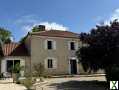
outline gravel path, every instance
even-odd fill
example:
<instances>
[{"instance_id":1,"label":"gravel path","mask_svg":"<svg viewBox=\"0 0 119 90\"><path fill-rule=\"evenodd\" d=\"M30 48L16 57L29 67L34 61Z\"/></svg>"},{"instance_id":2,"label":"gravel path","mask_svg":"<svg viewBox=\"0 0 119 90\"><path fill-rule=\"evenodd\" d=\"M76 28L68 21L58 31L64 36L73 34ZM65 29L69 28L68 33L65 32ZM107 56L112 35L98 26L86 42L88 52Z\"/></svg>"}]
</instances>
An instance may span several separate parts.
<instances>
[{"instance_id":1,"label":"gravel path","mask_svg":"<svg viewBox=\"0 0 119 90\"><path fill-rule=\"evenodd\" d=\"M42 87L37 87L37 90L107 90L105 86L106 86L105 80L106 82L106 80L104 76L101 76L97 77L79 77L65 78L55 78L46 80L48 81L48 83L41 86Z\"/></svg>"}]
</instances>

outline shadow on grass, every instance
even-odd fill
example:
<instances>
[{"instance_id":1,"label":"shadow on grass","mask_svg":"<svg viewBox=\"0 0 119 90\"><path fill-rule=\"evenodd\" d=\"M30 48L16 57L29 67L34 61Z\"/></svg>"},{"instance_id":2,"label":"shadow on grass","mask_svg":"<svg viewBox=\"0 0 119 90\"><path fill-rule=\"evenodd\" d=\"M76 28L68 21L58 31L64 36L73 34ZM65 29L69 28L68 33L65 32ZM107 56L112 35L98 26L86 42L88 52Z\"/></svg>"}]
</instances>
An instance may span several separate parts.
<instances>
[{"instance_id":1,"label":"shadow on grass","mask_svg":"<svg viewBox=\"0 0 119 90\"><path fill-rule=\"evenodd\" d=\"M103 81L67 81L69 82L58 83L54 83L49 85L49 86L54 87L58 88L56 89L59 90L107 90L108 87L107 82Z\"/></svg>"}]
</instances>

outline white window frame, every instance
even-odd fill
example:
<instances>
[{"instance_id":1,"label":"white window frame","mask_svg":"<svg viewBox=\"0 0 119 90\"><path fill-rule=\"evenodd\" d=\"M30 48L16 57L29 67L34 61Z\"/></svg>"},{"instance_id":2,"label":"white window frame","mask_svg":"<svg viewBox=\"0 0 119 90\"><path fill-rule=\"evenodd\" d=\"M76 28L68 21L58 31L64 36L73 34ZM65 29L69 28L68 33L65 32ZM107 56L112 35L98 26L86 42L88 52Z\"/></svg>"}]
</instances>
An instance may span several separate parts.
<instances>
[{"instance_id":1,"label":"white window frame","mask_svg":"<svg viewBox=\"0 0 119 90\"><path fill-rule=\"evenodd\" d=\"M48 50L56 50L56 41L51 39L46 39L45 42L45 49ZM52 43L52 49L48 49L48 41L51 41Z\"/></svg>"},{"instance_id":2,"label":"white window frame","mask_svg":"<svg viewBox=\"0 0 119 90\"><path fill-rule=\"evenodd\" d=\"M52 57L49 57L45 59L45 68L48 69L56 69L57 67L57 59ZM52 59L52 64L53 64L52 68L48 68L48 59Z\"/></svg>"},{"instance_id":3,"label":"white window frame","mask_svg":"<svg viewBox=\"0 0 119 90\"><path fill-rule=\"evenodd\" d=\"M78 42L74 41L68 41L68 50L71 50L71 42L74 42L74 48L76 48L72 51L78 50Z\"/></svg>"}]
</instances>

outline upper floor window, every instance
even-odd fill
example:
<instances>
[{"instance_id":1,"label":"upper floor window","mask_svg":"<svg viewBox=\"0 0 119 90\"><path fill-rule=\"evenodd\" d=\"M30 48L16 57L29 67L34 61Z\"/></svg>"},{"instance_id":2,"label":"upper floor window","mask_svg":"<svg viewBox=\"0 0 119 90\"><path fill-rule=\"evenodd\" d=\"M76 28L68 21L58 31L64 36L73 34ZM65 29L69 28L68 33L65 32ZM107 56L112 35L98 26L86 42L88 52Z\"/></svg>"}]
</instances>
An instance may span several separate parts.
<instances>
[{"instance_id":1,"label":"upper floor window","mask_svg":"<svg viewBox=\"0 0 119 90\"><path fill-rule=\"evenodd\" d=\"M75 43L74 42L70 42L70 50L75 50Z\"/></svg>"},{"instance_id":2,"label":"upper floor window","mask_svg":"<svg viewBox=\"0 0 119 90\"><path fill-rule=\"evenodd\" d=\"M51 50L55 50L56 48L56 41L48 39L49 40L45 40L45 49Z\"/></svg>"},{"instance_id":3,"label":"upper floor window","mask_svg":"<svg viewBox=\"0 0 119 90\"><path fill-rule=\"evenodd\" d=\"M53 42L51 41L47 41L47 49L53 49Z\"/></svg>"},{"instance_id":4,"label":"upper floor window","mask_svg":"<svg viewBox=\"0 0 119 90\"><path fill-rule=\"evenodd\" d=\"M69 50L77 50L78 48L78 43L74 41L71 41L67 44L69 44Z\"/></svg>"}]
</instances>

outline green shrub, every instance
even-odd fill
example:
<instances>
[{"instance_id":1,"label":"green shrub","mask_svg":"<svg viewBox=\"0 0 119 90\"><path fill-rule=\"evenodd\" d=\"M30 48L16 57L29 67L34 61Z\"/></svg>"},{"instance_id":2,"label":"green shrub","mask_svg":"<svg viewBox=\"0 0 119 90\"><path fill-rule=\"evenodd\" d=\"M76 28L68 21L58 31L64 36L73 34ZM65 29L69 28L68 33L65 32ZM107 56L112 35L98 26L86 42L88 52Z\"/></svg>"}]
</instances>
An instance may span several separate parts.
<instances>
[{"instance_id":1,"label":"green shrub","mask_svg":"<svg viewBox=\"0 0 119 90\"><path fill-rule=\"evenodd\" d=\"M34 90L32 89L31 89L33 85L35 82L35 81L31 79L33 78L28 77L27 78L20 81L20 83L26 87L27 89L28 90Z\"/></svg>"},{"instance_id":2,"label":"green shrub","mask_svg":"<svg viewBox=\"0 0 119 90\"><path fill-rule=\"evenodd\" d=\"M111 80L118 81L119 79L119 65L112 65L111 67L106 70L106 75L107 81L113 81Z\"/></svg>"},{"instance_id":3,"label":"green shrub","mask_svg":"<svg viewBox=\"0 0 119 90\"><path fill-rule=\"evenodd\" d=\"M40 64L42 63L38 63L33 65L35 66L33 67L34 69L33 76L37 77L41 77L44 76L44 70L45 72L44 65Z\"/></svg>"},{"instance_id":4,"label":"green shrub","mask_svg":"<svg viewBox=\"0 0 119 90\"><path fill-rule=\"evenodd\" d=\"M3 77L3 73L0 73L0 79L4 78Z\"/></svg>"}]
</instances>

